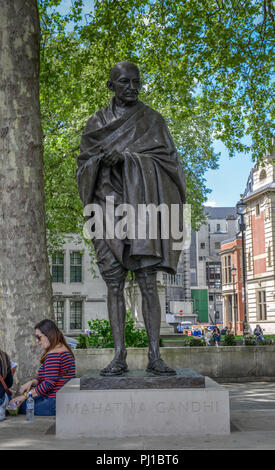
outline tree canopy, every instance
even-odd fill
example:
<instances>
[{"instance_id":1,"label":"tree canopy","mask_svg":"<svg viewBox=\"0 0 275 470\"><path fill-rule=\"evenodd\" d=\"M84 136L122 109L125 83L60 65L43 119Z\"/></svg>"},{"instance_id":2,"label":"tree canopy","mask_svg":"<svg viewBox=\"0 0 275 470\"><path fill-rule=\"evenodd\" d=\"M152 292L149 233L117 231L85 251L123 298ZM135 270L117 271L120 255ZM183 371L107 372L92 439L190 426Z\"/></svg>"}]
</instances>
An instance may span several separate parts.
<instances>
[{"instance_id":1,"label":"tree canopy","mask_svg":"<svg viewBox=\"0 0 275 470\"><path fill-rule=\"evenodd\" d=\"M203 206L209 191L205 184L204 174L207 170L217 168L219 156L214 153L213 141L218 139L225 144L231 157L237 156L239 152L248 152L255 161L259 161L266 152L271 150L274 129L272 121L274 86L272 73L274 64L272 54L274 31L274 19L271 0L185 0L105 0L95 1L91 13L82 18L83 0L73 0L68 14L61 14L62 0L40 0L41 38L41 107L44 138L44 150L47 224L50 243L58 242L58 234L82 231L82 209L75 180L76 158L79 151L80 136L88 117L98 109L107 105L111 95L106 86L109 71L116 62L129 59L140 67L144 85L140 99L160 112L166 119L176 144L187 175L187 202L192 204L192 227L197 228L203 217Z\"/></svg>"}]
</instances>

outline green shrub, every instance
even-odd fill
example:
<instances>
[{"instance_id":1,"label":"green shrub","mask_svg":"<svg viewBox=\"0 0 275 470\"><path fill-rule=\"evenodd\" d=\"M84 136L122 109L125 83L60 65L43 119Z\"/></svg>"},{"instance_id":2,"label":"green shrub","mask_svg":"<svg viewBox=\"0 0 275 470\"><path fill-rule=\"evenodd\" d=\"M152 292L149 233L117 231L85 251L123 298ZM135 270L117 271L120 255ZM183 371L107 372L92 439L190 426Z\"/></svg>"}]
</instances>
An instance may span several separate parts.
<instances>
[{"instance_id":1,"label":"green shrub","mask_svg":"<svg viewBox=\"0 0 275 470\"><path fill-rule=\"evenodd\" d=\"M148 345L148 341L147 334L145 329L140 329L135 327L134 323L134 319L132 316L130 311L128 311L126 315L125 336L125 341L126 347L147 347Z\"/></svg>"},{"instance_id":2,"label":"green shrub","mask_svg":"<svg viewBox=\"0 0 275 470\"><path fill-rule=\"evenodd\" d=\"M87 336L85 334L81 334L76 338L78 341L76 348L79 349L86 349L87 347Z\"/></svg>"},{"instance_id":3,"label":"green shrub","mask_svg":"<svg viewBox=\"0 0 275 470\"><path fill-rule=\"evenodd\" d=\"M223 341L223 345L226 346L235 346L236 344L236 340L234 335L232 334L227 334L229 335L225 335Z\"/></svg>"},{"instance_id":4,"label":"green shrub","mask_svg":"<svg viewBox=\"0 0 275 470\"><path fill-rule=\"evenodd\" d=\"M106 320L95 319L95 320L88 321L88 324L90 332L87 338L87 346L94 348L113 348L114 344L112 335L111 331L110 322Z\"/></svg>"},{"instance_id":5,"label":"green shrub","mask_svg":"<svg viewBox=\"0 0 275 470\"><path fill-rule=\"evenodd\" d=\"M248 335L244 336L244 345L249 346L255 346L256 344L256 337L253 335Z\"/></svg>"},{"instance_id":6,"label":"green shrub","mask_svg":"<svg viewBox=\"0 0 275 470\"><path fill-rule=\"evenodd\" d=\"M204 338L200 338L192 336L187 336L183 339L184 345L184 346L188 346L195 347L205 346L206 345L205 340Z\"/></svg>"},{"instance_id":7,"label":"green shrub","mask_svg":"<svg viewBox=\"0 0 275 470\"><path fill-rule=\"evenodd\" d=\"M268 345L272 345L272 340L266 339L263 340L265 341L258 341L258 343L256 344L264 346Z\"/></svg>"},{"instance_id":8,"label":"green shrub","mask_svg":"<svg viewBox=\"0 0 275 470\"><path fill-rule=\"evenodd\" d=\"M82 349L87 347L98 348L113 348L114 344L112 335L111 331L110 322L107 320L99 320L98 319L94 320L88 321L89 330L89 334L87 335L80 334L77 338L78 342L77 347L78 349ZM126 315L125 336L125 341L126 347L144 347L148 346L148 342L147 335L145 329L139 329L134 326L134 320L129 310Z\"/></svg>"}]
</instances>

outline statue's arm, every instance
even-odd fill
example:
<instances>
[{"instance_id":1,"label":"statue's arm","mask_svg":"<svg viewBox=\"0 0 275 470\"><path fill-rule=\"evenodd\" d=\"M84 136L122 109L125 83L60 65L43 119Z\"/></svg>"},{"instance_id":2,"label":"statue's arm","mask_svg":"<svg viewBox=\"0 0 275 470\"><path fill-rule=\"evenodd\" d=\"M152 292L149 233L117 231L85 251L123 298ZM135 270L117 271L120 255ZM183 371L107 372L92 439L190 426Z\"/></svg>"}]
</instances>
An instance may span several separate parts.
<instances>
[{"instance_id":1,"label":"statue's arm","mask_svg":"<svg viewBox=\"0 0 275 470\"><path fill-rule=\"evenodd\" d=\"M115 149L109 152L105 152L103 149L103 153L102 164L108 167L112 167L116 165L118 163L123 163L125 158L124 154L119 152Z\"/></svg>"}]
</instances>

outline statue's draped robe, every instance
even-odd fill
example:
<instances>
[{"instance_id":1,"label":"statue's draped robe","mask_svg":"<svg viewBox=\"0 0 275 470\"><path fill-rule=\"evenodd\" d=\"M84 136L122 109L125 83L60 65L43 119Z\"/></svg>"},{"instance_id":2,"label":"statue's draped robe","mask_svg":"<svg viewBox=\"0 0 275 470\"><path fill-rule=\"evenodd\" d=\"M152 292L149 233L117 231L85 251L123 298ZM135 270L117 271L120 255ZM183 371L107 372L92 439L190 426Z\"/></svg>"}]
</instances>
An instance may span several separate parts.
<instances>
[{"instance_id":1,"label":"statue's draped robe","mask_svg":"<svg viewBox=\"0 0 275 470\"><path fill-rule=\"evenodd\" d=\"M161 204L166 204L170 208L171 204L179 204L179 229L182 229L182 206L185 201L185 180L183 168L178 158L174 144L165 121L161 115L144 104L139 102L122 113L114 106L114 99L108 107L95 113L88 121L81 140L80 154L77 160L78 164L77 179L80 196L84 207L88 204L95 203L100 204L105 218L106 210L105 196L113 196L115 205L124 203L132 205L136 210L139 204L153 204L157 207ZM148 232L146 239L129 239L121 240L116 238L104 240L119 263L127 269L135 270L150 267L174 274L176 272L180 251L172 248L173 241L171 233L168 239L149 239ZM124 162L109 168L102 164L103 151L109 152L114 149L125 155ZM160 236L160 225L158 231Z\"/></svg>"}]
</instances>

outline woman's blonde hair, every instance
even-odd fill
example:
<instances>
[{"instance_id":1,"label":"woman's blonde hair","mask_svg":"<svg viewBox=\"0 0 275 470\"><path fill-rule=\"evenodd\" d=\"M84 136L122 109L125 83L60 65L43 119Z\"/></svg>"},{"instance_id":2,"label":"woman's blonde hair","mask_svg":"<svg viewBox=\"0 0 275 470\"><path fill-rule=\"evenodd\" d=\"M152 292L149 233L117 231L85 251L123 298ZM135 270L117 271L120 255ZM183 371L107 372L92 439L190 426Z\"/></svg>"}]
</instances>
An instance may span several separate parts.
<instances>
[{"instance_id":1,"label":"woman's blonde hair","mask_svg":"<svg viewBox=\"0 0 275 470\"><path fill-rule=\"evenodd\" d=\"M44 319L35 326L35 329L37 329L41 331L41 333L45 335L48 339L50 343L49 347L46 350L42 356L40 360L41 363L43 363L47 354L52 350L58 345L61 344L65 346L73 357L74 357L74 355L69 345L68 345L64 336L60 329L58 328L54 322L48 319Z\"/></svg>"}]
</instances>

